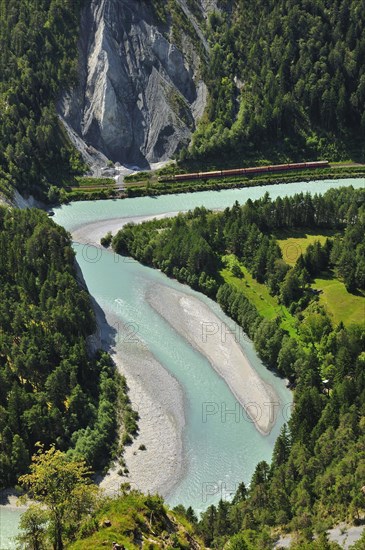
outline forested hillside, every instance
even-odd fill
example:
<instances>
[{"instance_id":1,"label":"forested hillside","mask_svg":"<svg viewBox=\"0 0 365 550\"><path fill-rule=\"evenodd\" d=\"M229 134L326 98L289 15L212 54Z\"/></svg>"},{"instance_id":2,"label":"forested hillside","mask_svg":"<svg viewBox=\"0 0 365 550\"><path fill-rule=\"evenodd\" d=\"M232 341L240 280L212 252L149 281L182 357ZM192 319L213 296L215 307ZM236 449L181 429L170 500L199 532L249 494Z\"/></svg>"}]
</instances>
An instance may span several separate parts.
<instances>
[{"instance_id":1,"label":"forested hillside","mask_svg":"<svg viewBox=\"0 0 365 550\"><path fill-rule=\"evenodd\" d=\"M77 44L79 37L79 19L82 0L0 0L0 192L10 195L12 185L24 193L32 193L37 196L46 194L50 183L60 185L65 178L84 168L78 154L71 146L58 120L55 105L61 91L76 82L78 65Z\"/></svg>"},{"instance_id":2,"label":"forested hillside","mask_svg":"<svg viewBox=\"0 0 365 550\"><path fill-rule=\"evenodd\" d=\"M350 300L354 294L365 303L364 225L365 221L365 195L363 190L344 188L312 197L308 194L271 200L267 193L262 199L241 205L237 204L221 213L213 213L201 207L172 219L156 220L138 225L125 226L113 239L114 249L155 267L216 299L221 306L251 337L260 356L266 365L289 379L294 390L294 410L288 426L284 428L275 445L272 464L259 463L248 490L242 485L232 504L224 502L209 508L198 525L207 546L222 548L227 538L243 529L262 530L263 526L286 525L310 534L312 529L323 530L336 520L359 520L365 509L365 495L362 490L365 471L364 445L365 441L365 342L364 319L360 323L333 322L329 309L320 304L320 292L313 289L313 280L319 276L338 281L342 286L345 299ZM332 235L321 243L316 240L300 253L293 267L288 264L275 236L278 231L288 231L306 227L318 232L331 231Z\"/></svg>"},{"instance_id":3,"label":"forested hillside","mask_svg":"<svg viewBox=\"0 0 365 550\"><path fill-rule=\"evenodd\" d=\"M16 483L18 476L26 471L37 442L41 442L48 446L54 442L60 450L72 449L83 456L94 469L106 466L117 444L117 412L118 396L122 391L122 383L108 354L103 353L90 357L85 338L95 331L95 321L89 296L77 283L74 265L74 254L67 233L51 221L44 212L36 210L22 210L0 208L0 488Z\"/></svg>"},{"instance_id":4,"label":"forested hillside","mask_svg":"<svg viewBox=\"0 0 365 550\"><path fill-rule=\"evenodd\" d=\"M317 158L364 160L365 96L365 49L364 28L365 8L363 0L308 0L297 3L290 0L219 0L217 11L211 12L206 22L200 5L189 2L190 20L177 0L167 4L154 0L151 11L146 2L134 12L136 18L146 12L153 14L157 32L164 36L171 26L170 40L183 51L186 36L197 46L194 64L208 89L208 103L190 148L182 151L181 158L202 168L213 165L250 164L258 161ZM49 198L55 200L58 196L57 188L85 170L81 157L70 143L56 113L56 104L64 92L80 82L77 45L79 40L81 7L90 0L0 0L0 192L10 195L14 186L24 193L31 193L46 198L52 185ZM132 126L124 127L123 121L136 106L122 101L117 92L112 125L107 118L103 123L94 121L96 136L102 128L104 143L112 143L124 133L126 137L118 147L123 149L126 139L131 139ZM171 92L156 108L162 113L169 105L185 125L187 103L183 96ZM170 130L168 126L161 131L161 158L165 155ZM77 121L82 118L81 103L90 101L86 97L74 105L73 117ZM171 150L185 146L189 138L184 131ZM114 109L114 103L104 105L103 99L99 111ZM114 72L122 71L117 50ZM209 54L202 45L208 39L210 46ZM198 102L202 113L206 96ZM142 155L131 146L130 155ZM115 21L107 19L106 26L114 27ZM96 40L94 28L90 35L90 42ZM185 70L182 56L180 62L181 72ZM113 11L108 11L108 17L116 17ZM91 142L95 131L89 128ZM135 79L131 79L131 87L136 85ZM193 123L189 113L189 129ZM147 82L150 70L145 69ZM119 148L113 155L119 158ZM179 72L176 65L172 75ZM136 50L133 55L142 55Z\"/></svg>"},{"instance_id":5,"label":"forested hillside","mask_svg":"<svg viewBox=\"0 0 365 550\"><path fill-rule=\"evenodd\" d=\"M307 0L298 2L291 0L222 0L218 3L223 11L210 17L211 62L206 75L210 97L206 115L194 137L190 157L202 162L215 158L235 160L237 153L240 159L287 157L296 159L320 156L331 159L349 158L351 151L364 161L363 139L365 127L365 35L364 31L365 7L363 0Z\"/></svg>"}]
</instances>

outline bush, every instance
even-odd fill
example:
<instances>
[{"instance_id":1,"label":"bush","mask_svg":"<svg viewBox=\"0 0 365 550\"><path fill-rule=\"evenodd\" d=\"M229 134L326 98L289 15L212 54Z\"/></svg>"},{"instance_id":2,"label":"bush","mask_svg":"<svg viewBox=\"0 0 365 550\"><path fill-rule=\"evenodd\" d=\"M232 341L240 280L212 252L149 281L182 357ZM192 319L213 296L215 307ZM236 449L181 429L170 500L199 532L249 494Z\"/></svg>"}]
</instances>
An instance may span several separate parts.
<instances>
[{"instance_id":1,"label":"bush","mask_svg":"<svg viewBox=\"0 0 365 550\"><path fill-rule=\"evenodd\" d=\"M107 248L110 246L113 237L111 232L109 231L105 236L101 238L100 242L103 247Z\"/></svg>"},{"instance_id":2,"label":"bush","mask_svg":"<svg viewBox=\"0 0 365 550\"><path fill-rule=\"evenodd\" d=\"M243 276L242 272L238 264L234 263L231 268L231 274L238 278L242 278Z\"/></svg>"}]
</instances>

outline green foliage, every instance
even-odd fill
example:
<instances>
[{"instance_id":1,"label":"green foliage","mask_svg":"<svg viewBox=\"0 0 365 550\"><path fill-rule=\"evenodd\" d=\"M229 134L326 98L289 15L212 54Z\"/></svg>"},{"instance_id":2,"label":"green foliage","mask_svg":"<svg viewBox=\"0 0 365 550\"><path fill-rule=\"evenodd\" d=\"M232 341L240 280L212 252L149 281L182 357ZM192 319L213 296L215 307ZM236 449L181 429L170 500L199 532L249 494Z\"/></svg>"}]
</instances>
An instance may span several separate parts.
<instances>
[{"instance_id":1,"label":"green foliage","mask_svg":"<svg viewBox=\"0 0 365 550\"><path fill-rule=\"evenodd\" d=\"M101 177L97 178L98 177L77 176L75 179L76 185L82 188L85 187L97 187L114 186L116 181L112 178Z\"/></svg>"},{"instance_id":2,"label":"green foliage","mask_svg":"<svg viewBox=\"0 0 365 550\"><path fill-rule=\"evenodd\" d=\"M49 513L38 505L32 504L22 515L20 521L20 527L21 533L17 538L21 548L29 548L33 550L44 550L47 546L47 524L49 520Z\"/></svg>"},{"instance_id":3,"label":"green foliage","mask_svg":"<svg viewBox=\"0 0 365 550\"><path fill-rule=\"evenodd\" d=\"M289 547L293 550L341 550L342 546L335 542L330 542L325 534L321 534L317 540L308 540L306 541L304 536L298 538L305 539L300 541L294 543ZM311 535L309 533L307 539L311 539ZM351 550L352 549L357 547L351 546Z\"/></svg>"},{"instance_id":4,"label":"green foliage","mask_svg":"<svg viewBox=\"0 0 365 550\"><path fill-rule=\"evenodd\" d=\"M128 389L126 381L124 377L121 377L121 391L119 397L119 402L121 406L122 412L122 422L124 430L124 438L128 438L129 444L132 440L132 436L136 435L138 431L138 423L139 417L138 412L133 410L131 404L130 400L128 396Z\"/></svg>"},{"instance_id":5,"label":"green foliage","mask_svg":"<svg viewBox=\"0 0 365 550\"><path fill-rule=\"evenodd\" d=\"M111 232L109 231L105 236L101 238L100 242L103 247L107 248L110 246L113 237Z\"/></svg>"},{"instance_id":6,"label":"green foliage","mask_svg":"<svg viewBox=\"0 0 365 550\"><path fill-rule=\"evenodd\" d=\"M248 157L285 158L322 157L334 160L348 157L347 149L352 147L351 139L356 136L361 148L360 157L364 160L363 140L365 125L364 109L365 105L363 62L365 49L364 34L364 12L357 1L340 0L308 1L300 4L286 0L239 0L228 4L224 13L210 15L208 30L211 48L210 64L205 74L210 94L207 110L193 138L193 144L186 155L192 159Z\"/></svg>"},{"instance_id":7,"label":"green foliage","mask_svg":"<svg viewBox=\"0 0 365 550\"><path fill-rule=\"evenodd\" d=\"M95 320L88 294L78 286L74 265L74 257L69 236L62 228L55 225L44 212L37 210L22 210L0 208L0 464L0 486L10 486L16 482L18 475L26 472L37 441L47 444L56 443L61 450L71 449L83 455L95 469L105 466L114 450L117 426L116 404L125 390L109 356L104 353L89 356L85 339L95 331Z\"/></svg>"},{"instance_id":8,"label":"green foliage","mask_svg":"<svg viewBox=\"0 0 365 550\"><path fill-rule=\"evenodd\" d=\"M358 288L365 289L365 245L364 241L365 225L365 216L363 212L360 218L357 214L357 208L355 204L351 204L346 214L346 219L348 224L343 239L337 238L333 244L331 252L331 262L334 266L337 276L342 278L348 291L352 292Z\"/></svg>"},{"instance_id":9,"label":"green foliage","mask_svg":"<svg viewBox=\"0 0 365 550\"><path fill-rule=\"evenodd\" d=\"M248 550L248 547L244 536L241 532L240 534L234 535L229 541L226 546L226 550Z\"/></svg>"},{"instance_id":10,"label":"green foliage","mask_svg":"<svg viewBox=\"0 0 365 550\"><path fill-rule=\"evenodd\" d=\"M126 183L131 182L135 182L146 181L152 178L152 173L150 172L142 171L140 172L135 173L137 174L133 174L126 176L125 176L124 180Z\"/></svg>"},{"instance_id":11,"label":"green foliage","mask_svg":"<svg viewBox=\"0 0 365 550\"><path fill-rule=\"evenodd\" d=\"M172 220L159 220L136 226L129 224L113 238L113 247L118 253L134 255L139 261L158 267L168 275L172 275L182 282L187 282L193 287L201 290L209 295L214 295L217 289L217 284L212 276L218 265L218 258L212 247L205 239L206 230L200 220L196 223L185 221L184 216L179 216ZM204 219L206 209L201 209L201 214ZM196 209L196 213L200 213L200 209Z\"/></svg>"},{"instance_id":12,"label":"green foliage","mask_svg":"<svg viewBox=\"0 0 365 550\"><path fill-rule=\"evenodd\" d=\"M329 272L320 275L315 281L312 286L320 292L319 299L319 303L324 306L330 317L336 325L342 320L346 326L352 323L363 323L364 319L364 307L363 303L365 294L364 291L357 291L353 293L348 292L343 282L337 278L333 272Z\"/></svg>"},{"instance_id":13,"label":"green foliage","mask_svg":"<svg viewBox=\"0 0 365 550\"><path fill-rule=\"evenodd\" d=\"M26 489L30 497L41 504L45 508L32 508L23 521L25 529L22 539L29 537L28 543L37 536L43 540L45 530L52 541L54 550L63 550L65 541L73 539L84 517L92 512L96 505L99 488L90 481L90 471L83 460L73 460L65 454L51 446L46 452L42 445L33 457L29 473L20 477L19 481ZM44 513L44 509L48 512L49 523L44 527L47 517Z\"/></svg>"},{"instance_id":14,"label":"green foliage","mask_svg":"<svg viewBox=\"0 0 365 550\"><path fill-rule=\"evenodd\" d=\"M79 155L72 147L57 117L55 105L61 90L76 83L78 66L77 46L81 0L70 1L54 0L0 0L0 71L1 75L0 92L0 180L16 187L23 193L32 193L45 199L49 183L59 185L72 174L80 173L85 169Z\"/></svg>"},{"instance_id":15,"label":"green foliage","mask_svg":"<svg viewBox=\"0 0 365 550\"><path fill-rule=\"evenodd\" d=\"M110 187L101 188L96 186L95 189L89 188L82 188L78 189L76 188L63 194L62 198L62 202L77 201L85 201L98 200L113 199L121 195L114 188Z\"/></svg>"},{"instance_id":16,"label":"green foliage","mask_svg":"<svg viewBox=\"0 0 365 550\"><path fill-rule=\"evenodd\" d=\"M192 44L199 52L201 61L205 61L206 54L194 25L191 24L191 21L177 0L155 0L151 3L151 7L155 21L165 35L172 39L178 47L183 48L183 39L188 36ZM196 19L200 22L200 26L204 25L204 16L200 6L195 0L187 0L186 5Z\"/></svg>"},{"instance_id":17,"label":"green foliage","mask_svg":"<svg viewBox=\"0 0 365 550\"><path fill-rule=\"evenodd\" d=\"M160 29L181 47L183 34L199 52L209 91L209 105L189 150L183 154L190 161L218 164L217 159L241 164L256 160L299 158L321 156L331 158L348 157L346 146L357 149L357 156L363 158L364 104L365 99L362 60L364 56L363 13L355 1L324 2L318 6L313 0L300 7L284 0L278 2L224 2L222 14L212 13L206 25L211 45L210 61L207 67L207 56L194 27L177 0L159 1L152 2L151 10ZM74 149L57 117L55 106L61 91L73 86L77 80L77 47L80 13L83 1L40 0L2 1L0 7L0 67L2 78L0 89L0 190L8 197L14 185L25 194L30 192L47 200L66 200L53 191L48 195L49 186L58 187L73 181L73 177L85 171L85 166L78 152ZM114 197L116 192L109 189L92 192L74 191L67 196L69 200L86 200ZM194 124L180 96L172 96L170 101L174 109L188 123ZM187 6L201 27L206 26L199 3L189 0ZM145 187L127 191L129 196L148 194L151 190ZM210 181L200 188L223 187L229 185ZM169 192L169 186L157 184L156 193ZM189 185L185 182L174 190L186 190Z\"/></svg>"},{"instance_id":18,"label":"green foliage","mask_svg":"<svg viewBox=\"0 0 365 550\"><path fill-rule=\"evenodd\" d=\"M128 549L149 548L157 549L159 548L187 550L191 548L204 548L196 535L192 526L184 515L178 510L172 512L165 507L162 499L158 496L146 496L135 490L131 490L127 483L121 489L117 498L104 500L93 515L92 520L88 520L81 528L77 541L69 546L70 550L82 550L92 548L96 550L102 550L106 547L112 547L113 540ZM107 518L112 526L105 527L104 522Z\"/></svg>"}]
</instances>

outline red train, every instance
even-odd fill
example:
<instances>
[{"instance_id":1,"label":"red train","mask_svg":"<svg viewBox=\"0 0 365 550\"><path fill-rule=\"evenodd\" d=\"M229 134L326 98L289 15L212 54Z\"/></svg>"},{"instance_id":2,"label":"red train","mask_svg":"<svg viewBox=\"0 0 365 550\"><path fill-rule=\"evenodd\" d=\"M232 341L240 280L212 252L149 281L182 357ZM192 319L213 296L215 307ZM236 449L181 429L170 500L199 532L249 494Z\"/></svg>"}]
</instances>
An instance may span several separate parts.
<instances>
[{"instance_id":1,"label":"red train","mask_svg":"<svg viewBox=\"0 0 365 550\"><path fill-rule=\"evenodd\" d=\"M305 169L324 168L329 166L329 162L325 160L323 161L318 161L302 163L296 163L275 165L263 166L225 170L221 170L206 172L200 172L181 174L177 174L173 176L168 176L160 178L160 181L180 181L201 179L203 180L213 178L217 178L231 176L246 176L263 173L274 172L280 172L292 170Z\"/></svg>"}]
</instances>

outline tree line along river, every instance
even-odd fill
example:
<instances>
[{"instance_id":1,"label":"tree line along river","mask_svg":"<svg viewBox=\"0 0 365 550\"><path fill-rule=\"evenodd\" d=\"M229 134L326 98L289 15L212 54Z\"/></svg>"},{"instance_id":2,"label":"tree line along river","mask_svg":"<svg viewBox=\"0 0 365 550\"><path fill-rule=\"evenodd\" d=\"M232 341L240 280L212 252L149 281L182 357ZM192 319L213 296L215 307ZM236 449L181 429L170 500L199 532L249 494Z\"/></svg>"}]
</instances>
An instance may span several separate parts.
<instances>
[{"instance_id":1,"label":"tree line along river","mask_svg":"<svg viewBox=\"0 0 365 550\"><path fill-rule=\"evenodd\" d=\"M262 460L270 461L275 440L290 411L291 395L284 381L265 369L255 352L251 342L243 335L240 339L240 344L247 358L260 377L275 390L279 403L275 426L268 436L261 435L247 418L237 413L237 401L222 378L214 371L208 360L193 347L152 309L145 297L157 287L166 287L200 299L221 320L221 326L233 331L237 330L235 324L224 315L213 301L174 281L157 271L119 257L95 245L96 239L112 219L124 223L146 217L171 214L201 206L211 209L224 209L237 201L243 203L249 199L256 200L268 192L272 198L290 196L300 192L323 193L329 189L349 185L359 188L364 186L365 179L345 179L316 181L174 195L117 200L75 202L55 209L54 221L75 235L90 230L90 241L74 242L77 260L90 293L103 311L109 314L131 333L136 333L140 355L142 342L144 352L139 356L143 364L143 353L150 354L175 378L183 394L185 423L182 435L183 466L177 476L176 483L165 496L170 505L182 504L191 505L198 511L232 494L240 480L248 483L257 463ZM20 513L18 509L0 507L0 550L14 547L11 538L16 534ZM117 341L118 352L123 356L123 346L128 345L128 353L133 355L133 338ZM161 453L166 442L161 441Z\"/></svg>"}]
</instances>

